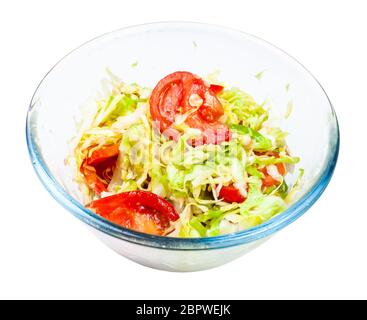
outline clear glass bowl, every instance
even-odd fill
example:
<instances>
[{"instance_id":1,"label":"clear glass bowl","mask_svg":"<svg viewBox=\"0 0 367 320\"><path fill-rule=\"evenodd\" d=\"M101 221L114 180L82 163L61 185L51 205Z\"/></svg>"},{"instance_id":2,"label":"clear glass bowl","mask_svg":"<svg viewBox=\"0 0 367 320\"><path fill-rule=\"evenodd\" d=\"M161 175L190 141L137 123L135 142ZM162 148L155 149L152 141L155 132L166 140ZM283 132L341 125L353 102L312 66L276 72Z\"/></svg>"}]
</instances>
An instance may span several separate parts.
<instances>
[{"instance_id":1,"label":"clear glass bowl","mask_svg":"<svg viewBox=\"0 0 367 320\"><path fill-rule=\"evenodd\" d=\"M40 83L32 99L28 113L26 134L30 156L35 170L46 188L57 201L88 226L109 246L122 255L141 264L155 268L173 271L190 271L208 269L225 263L247 252L301 216L318 199L330 180L336 164L339 147L339 133L336 115L325 92L315 78L293 58L274 46L251 35L217 26L194 23L169 23L139 25L112 32L90 41L73 51L56 64ZM64 161L69 151L69 141L76 133L75 119L80 113L80 109L100 88L101 79L106 77L106 66L125 81L153 87L158 80L173 71L184 70L203 75L219 71L218 78L230 86L239 86L252 95L259 103L266 99L271 104L275 114L284 115L291 101L294 107L291 116L281 126L290 133L287 141L293 154L301 157L300 167L304 168L305 172L302 188L294 202L285 212L258 226L236 233L215 237L187 239L154 236L133 231L110 223L82 206L78 189L73 181L71 171ZM296 172L287 178L293 181ZM134 62L138 63L136 67L131 67Z\"/></svg>"}]
</instances>

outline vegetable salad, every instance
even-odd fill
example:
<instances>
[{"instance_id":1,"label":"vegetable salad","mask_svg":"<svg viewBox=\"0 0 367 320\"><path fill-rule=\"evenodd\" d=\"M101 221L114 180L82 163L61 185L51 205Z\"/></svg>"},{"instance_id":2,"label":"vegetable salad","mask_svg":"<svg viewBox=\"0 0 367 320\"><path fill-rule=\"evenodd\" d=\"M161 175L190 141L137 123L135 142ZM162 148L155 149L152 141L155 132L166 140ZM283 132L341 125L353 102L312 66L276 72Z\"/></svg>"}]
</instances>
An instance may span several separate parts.
<instances>
[{"instance_id":1,"label":"vegetable salad","mask_svg":"<svg viewBox=\"0 0 367 320\"><path fill-rule=\"evenodd\" d=\"M106 92L97 102L90 117L83 119L73 152L73 158L76 164L76 180L86 197L86 207L113 223L136 231L162 236L185 237L207 237L236 232L260 224L285 210L291 196L296 190L300 178L291 186L287 185L285 178L290 168L299 161L298 157L291 155L286 144L287 133L268 123L269 112L264 104L258 104L249 94L238 88L228 88L220 84L207 82L198 76L186 71L179 71L171 74L160 80L153 90L136 84L127 84L111 74Z\"/></svg>"}]
</instances>

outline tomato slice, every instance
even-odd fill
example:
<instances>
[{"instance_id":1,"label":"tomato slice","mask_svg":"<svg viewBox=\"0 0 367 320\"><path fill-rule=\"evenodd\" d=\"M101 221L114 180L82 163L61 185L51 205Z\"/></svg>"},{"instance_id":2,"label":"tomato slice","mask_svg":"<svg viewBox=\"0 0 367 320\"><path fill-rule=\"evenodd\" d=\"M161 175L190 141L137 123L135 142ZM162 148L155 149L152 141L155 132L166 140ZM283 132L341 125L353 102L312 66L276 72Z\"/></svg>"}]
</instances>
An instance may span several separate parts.
<instances>
[{"instance_id":1,"label":"tomato slice","mask_svg":"<svg viewBox=\"0 0 367 320\"><path fill-rule=\"evenodd\" d=\"M216 92L220 87L214 84L212 89L199 77L189 72L179 71L171 74L160 80L152 92L150 99L150 111L156 127L163 133L167 130L173 129L170 127L174 122L177 115L189 114L184 122L190 127L199 129L203 134L202 139L198 139L193 142L194 145L213 143L217 144L230 139L230 132L227 126L219 121L224 112L222 105L216 96ZM167 135L171 138L171 133Z\"/></svg>"},{"instance_id":2,"label":"tomato slice","mask_svg":"<svg viewBox=\"0 0 367 320\"><path fill-rule=\"evenodd\" d=\"M98 195L105 191L107 191L107 187L111 180L113 175L113 171L115 167L119 152L119 144L113 144L100 147L89 154L89 150L90 148L86 150L87 157L84 160L80 168L81 173L83 174L86 180L87 185Z\"/></svg>"},{"instance_id":3,"label":"tomato slice","mask_svg":"<svg viewBox=\"0 0 367 320\"><path fill-rule=\"evenodd\" d=\"M226 202L232 203L233 202L241 203L246 200L246 199L234 185L231 185L227 186L223 186L220 191L219 196L221 198Z\"/></svg>"},{"instance_id":4,"label":"tomato slice","mask_svg":"<svg viewBox=\"0 0 367 320\"><path fill-rule=\"evenodd\" d=\"M86 207L110 221L127 228L146 233L158 235L162 235L169 226L171 221L175 221L180 218L172 204L155 194L147 191L129 191L110 196L94 201Z\"/></svg>"}]
</instances>

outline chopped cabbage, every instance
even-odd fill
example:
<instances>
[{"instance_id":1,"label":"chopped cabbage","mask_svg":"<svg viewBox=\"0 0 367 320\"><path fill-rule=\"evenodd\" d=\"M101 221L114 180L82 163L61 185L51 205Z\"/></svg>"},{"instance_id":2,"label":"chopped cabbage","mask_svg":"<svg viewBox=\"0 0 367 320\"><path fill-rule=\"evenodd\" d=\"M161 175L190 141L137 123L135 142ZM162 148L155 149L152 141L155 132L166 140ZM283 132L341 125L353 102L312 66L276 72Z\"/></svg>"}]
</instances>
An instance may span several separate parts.
<instances>
[{"instance_id":1,"label":"chopped cabbage","mask_svg":"<svg viewBox=\"0 0 367 320\"><path fill-rule=\"evenodd\" d=\"M175 128L182 134L177 141L170 140L153 128L149 108L149 99L150 89L141 87L136 84L127 85L109 72L111 78L105 85L105 93L97 102L97 110L89 126L83 127L78 137L78 142L74 150L74 157L77 168L81 166L87 154L102 146L117 143L119 147L119 153L113 175L108 187L108 194L137 190L147 190L155 193L173 203L180 215L180 219L173 224L172 236L189 237L215 236L238 231L258 225L285 210L291 196L297 191L302 175L292 187L288 187L284 177L278 186L263 187L262 182L265 176L266 166L280 164L297 164L300 158L291 156L287 152L286 138L287 133L278 128L265 125L269 113L262 104L257 104L251 96L237 88L223 90L219 95L224 111L223 121L229 126L232 136L230 141L217 145L211 144L194 147L188 143L189 139L197 136L201 131L190 128L184 123L185 119L176 119ZM221 197L221 188L233 185L247 198L241 203L227 203ZM92 199L99 197L87 188L83 175L78 171L76 180Z\"/></svg>"}]
</instances>

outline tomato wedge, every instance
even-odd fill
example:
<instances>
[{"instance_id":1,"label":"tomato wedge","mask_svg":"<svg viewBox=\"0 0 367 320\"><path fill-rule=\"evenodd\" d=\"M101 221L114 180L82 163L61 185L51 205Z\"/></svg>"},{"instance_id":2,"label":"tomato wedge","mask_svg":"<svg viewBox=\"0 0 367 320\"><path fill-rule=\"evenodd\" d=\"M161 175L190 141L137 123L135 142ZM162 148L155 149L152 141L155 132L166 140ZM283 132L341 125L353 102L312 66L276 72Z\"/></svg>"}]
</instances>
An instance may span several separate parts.
<instances>
[{"instance_id":1,"label":"tomato wedge","mask_svg":"<svg viewBox=\"0 0 367 320\"><path fill-rule=\"evenodd\" d=\"M114 144L112 145L106 145L99 148L90 153L89 149L85 150L87 155L82 164L80 168L81 173L83 174L86 180L87 185L99 196L103 191L107 191L107 187L112 178L114 168L115 168L117 159L119 152L119 144Z\"/></svg>"},{"instance_id":2,"label":"tomato wedge","mask_svg":"<svg viewBox=\"0 0 367 320\"><path fill-rule=\"evenodd\" d=\"M221 198L226 202L232 203L233 202L241 203L246 200L246 199L234 185L231 185L227 186L223 186L220 191L219 196Z\"/></svg>"},{"instance_id":3,"label":"tomato wedge","mask_svg":"<svg viewBox=\"0 0 367 320\"><path fill-rule=\"evenodd\" d=\"M216 95L220 86L216 85L209 86L199 77L189 72L179 71L171 74L160 80L152 92L150 99L150 111L156 127L163 133L167 130L170 130L172 125L175 121L177 115L188 114L185 122L188 126L199 129L203 134L201 139L195 139L194 145L213 143L217 144L230 139L230 132L227 126L219 121L220 117L224 114L224 110ZM168 136L171 136L171 130Z\"/></svg>"},{"instance_id":4,"label":"tomato wedge","mask_svg":"<svg viewBox=\"0 0 367 320\"><path fill-rule=\"evenodd\" d=\"M179 216L172 204L154 193L146 191L129 191L110 196L94 201L88 205L86 207L103 217L112 222L127 228L146 233L157 235L163 235L165 231L170 225L170 221L175 221L179 219Z\"/></svg>"}]
</instances>

